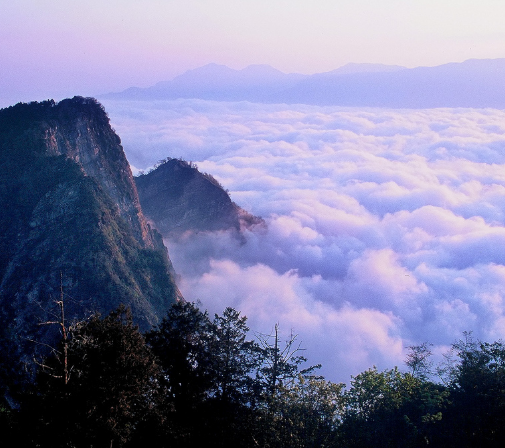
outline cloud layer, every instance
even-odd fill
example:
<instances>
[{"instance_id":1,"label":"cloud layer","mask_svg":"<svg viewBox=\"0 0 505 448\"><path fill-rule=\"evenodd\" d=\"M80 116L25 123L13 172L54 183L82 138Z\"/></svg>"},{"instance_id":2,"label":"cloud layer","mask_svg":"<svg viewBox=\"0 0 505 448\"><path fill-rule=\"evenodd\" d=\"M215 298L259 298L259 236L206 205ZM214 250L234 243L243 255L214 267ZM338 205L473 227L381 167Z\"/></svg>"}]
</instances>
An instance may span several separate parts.
<instances>
[{"instance_id":1,"label":"cloud layer","mask_svg":"<svg viewBox=\"0 0 505 448\"><path fill-rule=\"evenodd\" d=\"M183 240L166 242L176 269L181 276L181 290L188 300L200 299L211 312L221 312L225 306L233 306L248 316L251 329L268 333L277 321L288 336L291 330L298 335L312 363L323 363L323 373L330 379L344 381L374 364L381 368L402 364L407 346L429 340L439 352L468 330L477 337L490 340L505 337L505 111L486 109L447 109L413 110L354 109L180 100L154 103L109 101L104 103L134 169L146 169L167 156L180 157L197 163L201 171L211 173L230 191L232 200L268 222L268 231L249 232L242 246L227 233L193 235Z\"/></svg>"}]
</instances>

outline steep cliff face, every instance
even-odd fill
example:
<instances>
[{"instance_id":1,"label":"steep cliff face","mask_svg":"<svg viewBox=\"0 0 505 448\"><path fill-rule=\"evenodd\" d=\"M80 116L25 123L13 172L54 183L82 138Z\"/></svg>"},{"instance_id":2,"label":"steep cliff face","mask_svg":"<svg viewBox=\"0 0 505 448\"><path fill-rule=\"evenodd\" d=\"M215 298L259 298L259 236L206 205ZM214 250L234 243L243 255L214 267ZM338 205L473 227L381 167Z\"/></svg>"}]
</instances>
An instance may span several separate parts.
<instances>
[{"instance_id":1,"label":"steep cliff face","mask_svg":"<svg viewBox=\"0 0 505 448\"><path fill-rule=\"evenodd\" d=\"M154 242L140 208L138 197L130 168L121 145L120 139L110 126L108 117L102 106L95 99L76 97L76 98L64 100L57 104L51 101L35 104L21 105L5 110L3 120L17 120L11 132L11 137L24 145L28 144L31 149L49 156L63 155L79 164L85 175L94 178L111 198L118 208L121 216L130 223L136 238L143 244L149 247L154 247Z\"/></svg>"},{"instance_id":2,"label":"steep cliff face","mask_svg":"<svg viewBox=\"0 0 505 448\"><path fill-rule=\"evenodd\" d=\"M136 320L143 329L158 322L173 301L180 297L174 278L173 269L160 235L148 225L140 207L137 190L119 138L111 128L105 111L95 100L77 97L57 103L52 101L17 105L0 111L0 341L14 341L9 348L22 353L30 352L28 339L49 337L47 328L37 326L37 322L48 320L53 303L64 291L68 319L81 318L93 311L107 312L122 303L132 308Z\"/></svg>"},{"instance_id":3,"label":"steep cliff face","mask_svg":"<svg viewBox=\"0 0 505 448\"><path fill-rule=\"evenodd\" d=\"M190 163L177 159L169 158L152 171L135 178L142 208L145 214L154 224L164 237L175 238L187 232L194 232L228 230L239 232L244 229L257 225L264 225L263 220L250 214L241 208L231 200L228 194L212 176L199 172L197 168Z\"/></svg>"}]
</instances>

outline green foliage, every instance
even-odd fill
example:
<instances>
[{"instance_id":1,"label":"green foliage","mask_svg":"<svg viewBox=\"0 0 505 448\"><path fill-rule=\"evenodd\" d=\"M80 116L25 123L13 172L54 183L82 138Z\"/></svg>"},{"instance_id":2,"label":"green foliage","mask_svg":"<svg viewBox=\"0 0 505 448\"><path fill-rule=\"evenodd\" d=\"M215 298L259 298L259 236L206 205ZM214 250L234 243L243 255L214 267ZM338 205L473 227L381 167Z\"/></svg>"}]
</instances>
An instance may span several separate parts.
<instances>
[{"instance_id":1,"label":"green foliage","mask_svg":"<svg viewBox=\"0 0 505 448\"><path fill-rule=\"evenodd\" d=\"M164 397L163 408L165 412L173 410L167 417L176 429L172 435L176 443L182 446L198 446L210 439L215 439L217 446L229 446L237 442L240 433L243 445L247 438L244 433L249 432L251 414L248 406L254 389L253 384L252 370L257 363L257 348L253 342L246 339L248 330L245 317L231 308L227 308L222 316L216 315L212 321L207 313L200 311L195 304L179 301L173 305L160 325L147 334L147 340L158 358L163 373Z\"/></svg>"},{"instance_id":2,"label":"green foliage","mask_svg":"<svg viewBox=\"0 0 505 448\"><path fill-rule=\"evenodd\" d=\"M193 412L198 405L203 401L212 384L213 376L209 348L209 344L211 337L211 326L207 312L200 311L196 305L185 301L177 301L169 310L161 323L146 335L146 339L156 356L163 371L164 384L167 401L180 413L184 415Z\"/></svg>"},{"instance_id":3,"label":"green foliage","mask_svg":"<svg viewBox=\"0 0 505 448\"><path fill-rule=\"evenodd\" d=\"M344 385L333 383L321 378L299 374L298 377L285 386L280 386L277 390L276 395L270 399L262 417L262 429L259 436L263 446L284 448L325 447L335 445L337 432L343 414L344 404L343 395Z\"/></svg>"},{"instance_id":4,"label":"green foliage","mask_svg":"<svg viewBox=\"0 0 505 448\"><path fill-rule=\"evenodd\" d=\"M501 340L491 343L475 341L469 333L465 333L464 339L453 344L446 363L441 370L451 394L452 405L446 414L447 428L443 435L446 446L471 447L475 446L484 447L494 447L503 446L505 439L505 345Z\"/></svg>"},{"instance_id":5,"label":"green foliage","mask_svg":"<svg viewBox=\"0 0 505 448\"><path fill-rule=\"evenodd\" d=\"M268 335L261 334L257 335L261 349L260 354L260 364L256 371L258 426L255 439L260 446L271 447L311 447L328 446L335 436L342 408L341 394L343 389L343 384L334 384L312 374L320 365L301 368L307 359L300 354L302 351L295 335L291 335L282 345L278 325L275 325L273 333Z\"/></svg>"},{"instance_id":6,"label":"green foliage","mask_svg":"<svg viewBox=\"0 0 505 448\"><path fill-rule=\"evenodd\" d=\"M257 446L258 442L263 446L289 446L294 437L280 437L281 432L303 438L300 431L311 434L312 440L316 440L325 430L327 437L334 429L334 409L330 417L322 415L335 405L335 394L342 388L310 376L311 368L304 371L298 368L306 359L298 355L299 346L294 345L294 338L281 348L278 339L278 332L272 346L268 337L261 336L261 343L248 339L249 330L246 317L229 307L212 319L194 304L181 301L173 305L160 325L147 334L147 340L157 356L163 373L164 397L163 408L174 429L172 436L175 443L181 446L200 446L208 440L214 440L215 446Z\"/></svg>"},{"instance_id":7,"label":"green foliage","mask_svg":"<svg viewBox=\"0 0 505 448\"><path fill-rule=\"evenodd\" d=\"M70 355L69 361L74 370L70 385L80 396L79 404L85 413L88 420L93 422L91 438L96 438L96 433L102 433L104 438L115 441L120 445L128 440L133 429L133 423L142 418L144 413L148 412L154 398L153 393L156 389L157 367L153 356L133 322L131 313L122 307L102 319L96 316L76 328L69 347Z\"/></svg>"},{"instance_id":8,"label":"green foliage","mask_svg":"<svg viewBox=\"0 0 505 448\"><path fill-rule=\"evenodd\" d=\"M215 374L214 388L210 393L217 399L245 404L252 399L251 394L254 387L252 374L260 364L260 350L255 341L246 340L249 329L246 323L247 318L228 306L224 311L222 316L215 315L212 325L213 331L213 337L211 341L211 348L213 367Z\"/></svg>"},{"instance_id":9,"label":"green foliage","mask_svg":"<svg viewBox=\"0 0 505 448\"><path fill-rule=\"evenodd\" d=\"M430 443L434 423L440 420L447 396L443 389L434 384L415 377L408 373L402 373L397 368L380 372L374 367L352 378L350 390L345 394L346 408L340 433L344 446L355 447L413 447L422 446Z\"/></svg>"},{"instance_id":10,"label":"green foliage","mask_svg":"<svg viewBox=\"0 0 505 448\"><path fill-rule=\"evenodd\" d=\"M98 314L70 326L61 346L42 362L35 390L23 397L20 411L0 405L0 427L7 436L16 438L16 446L61 447L116 447L133 448L146 446L188 448L211 445L215 447L313 448L396 447L503 447L505 414L505 345L500 341L489 343L474 341L468 333L464 340L454 343L445 364L439 368L445 384L434 383L426 377L430 364L429 345L411 347L406 362L410 372L403 372L396 368L379 371L375 366L351 378L350 387L328 381L314 374L315 367L301 368L305 360L294 335L281 345L277 325L273 334L250 339L246 317L230 307L212 318L194 303L175 302L161 323L143 336L134 324L130 311L122 306L102 319ZM61 368L67 366L67 382Z\"/></svg>"},{"instance_id":11,"label":"green foliage","mask_svg":"<svg viewBox=\"0 0 505 448\"><path fill-rule=\"evenodd\" d=\"M60 355L47 358L39 376L37 394L24 404L30 408L27 419L35 429L31 439L37 446L72 447L107 446L122 446L130 440L137 424L149 416L156 399L158 369L153 356L138 329L133 323L131 313L126 308L120 308L102 319L98 314L86 321L78 323L72 330L68 350L68 363L70 374L68 382L63 381L62 376L57 374L62 360Z\"/></svg>"},{"instance_id":12,"label":"green foliage","mask_svg":"<svg viewBox=\"0 0 505 448\"><path fill-rule=\"evenodd\" d=\"M428 380L433 374L433 364L431 360L432 353L430 348L432 344L426 343L426 342L419 345L411 346L408 347L409 351L405 363L409 368L410 372L413 376L422 380Z\"/></svg>"}]
</instances>

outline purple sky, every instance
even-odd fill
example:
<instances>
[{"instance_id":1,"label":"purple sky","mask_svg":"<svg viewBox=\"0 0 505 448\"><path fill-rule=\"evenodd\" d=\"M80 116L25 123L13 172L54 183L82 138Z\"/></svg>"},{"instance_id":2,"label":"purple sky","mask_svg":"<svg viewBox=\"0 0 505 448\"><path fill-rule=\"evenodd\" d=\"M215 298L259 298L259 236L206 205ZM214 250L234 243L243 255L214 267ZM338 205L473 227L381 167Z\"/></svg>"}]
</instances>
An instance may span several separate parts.
<instances>
[{"instance_id":1,"label":"purple sky","mask_svg":"<svg viewBox=\"0 0 505 448\"><path fill-rule=\"evenodd\" d=\"M350 62L365 62L403 65L409 67L456 62L471 58L496 58L505 56L505 34L502 24L505 6L501 0L470 1L428 0L409 2L401 0L342 0L338 1L278 0L212 0L108 0L11 0L0 4L0 107L20 101L40 100L50 97L57 99L74 95L96 95L133 86L145 87L173 77L187 70L213 62L237 69L253 64L268 64L284 72L314 73L332 70Z\"/></svg>"}]
</instances>

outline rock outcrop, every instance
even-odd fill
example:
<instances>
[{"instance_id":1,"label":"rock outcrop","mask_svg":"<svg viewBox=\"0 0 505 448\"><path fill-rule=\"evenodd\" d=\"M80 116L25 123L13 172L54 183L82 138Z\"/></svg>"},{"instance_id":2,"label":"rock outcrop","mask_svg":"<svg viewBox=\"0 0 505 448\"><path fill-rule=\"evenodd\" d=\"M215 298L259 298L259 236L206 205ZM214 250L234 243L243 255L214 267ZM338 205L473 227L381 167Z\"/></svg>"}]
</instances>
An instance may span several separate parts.
<instances>
[{"instance_id":1,"label":"rock outcrop","mask_svg":"<svg viewBox=\"0 0 505 448\"><path fill-rule=\"evenodd\" d=\"M168 158L149 173L140 175L135 179L143 211L165 238L177 238L189 232L211 232L225 230L235 231L239 237L240 232L247 228L260 225L265 225L263 220L248 213L232 201L229 195L216 179L206 173L202 173L191 163L178 159Z\"/></svg>"}]
</instances>

